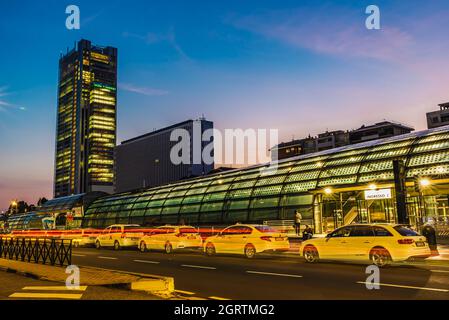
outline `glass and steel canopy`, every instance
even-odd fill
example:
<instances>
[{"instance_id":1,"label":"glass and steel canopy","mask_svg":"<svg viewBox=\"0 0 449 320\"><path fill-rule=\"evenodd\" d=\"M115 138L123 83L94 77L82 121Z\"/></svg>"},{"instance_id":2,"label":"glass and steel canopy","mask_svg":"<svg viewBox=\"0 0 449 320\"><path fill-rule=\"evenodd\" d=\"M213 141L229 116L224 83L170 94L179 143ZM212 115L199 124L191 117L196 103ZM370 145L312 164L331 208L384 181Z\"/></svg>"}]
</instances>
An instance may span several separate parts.
<instances>
[{"instance_id":1,"label":"glass and steel canopy","mask_svg":"<svg viewBox=\"0 0 449 320\"><path fill-rule=\"evenodd\" d=\"M296 208L304 208L306 218L311 218L314 195L327 187L344 188L363 186L373 183L393 183L393 160L399 159L405 162L408 179L417 176L425 176L437 181L449 178L449 126L433 129L333 149L311 154L303 155L274 163L255 166L192 179L155 188L133 191L99 198L88 207L83 222L83 227L103 227L115 223L137 223L145 225L185 222L192 224L221 224L237 222L260 222L264 220L270 220L291 218Z\"/></svg>"}]
</instances>

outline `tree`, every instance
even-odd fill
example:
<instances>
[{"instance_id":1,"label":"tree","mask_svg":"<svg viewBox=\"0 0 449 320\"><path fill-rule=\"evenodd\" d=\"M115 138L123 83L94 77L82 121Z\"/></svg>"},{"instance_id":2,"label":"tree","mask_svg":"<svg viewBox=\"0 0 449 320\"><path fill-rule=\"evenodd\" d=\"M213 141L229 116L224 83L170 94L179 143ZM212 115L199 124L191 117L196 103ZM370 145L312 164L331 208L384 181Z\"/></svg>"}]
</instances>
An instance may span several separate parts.
<instances>
[{"instance_id":1,"label":"tree","mask_svg":"<svg viewBox=\"0 0 449 320\"><path fill-rule=\"evenodd\" d=\"M29 211L29 207L27 203L24 201L13 201L10 205L8 211L7 210L7 215L18 214L25 213Z\"/></svg>"}]
</instances>

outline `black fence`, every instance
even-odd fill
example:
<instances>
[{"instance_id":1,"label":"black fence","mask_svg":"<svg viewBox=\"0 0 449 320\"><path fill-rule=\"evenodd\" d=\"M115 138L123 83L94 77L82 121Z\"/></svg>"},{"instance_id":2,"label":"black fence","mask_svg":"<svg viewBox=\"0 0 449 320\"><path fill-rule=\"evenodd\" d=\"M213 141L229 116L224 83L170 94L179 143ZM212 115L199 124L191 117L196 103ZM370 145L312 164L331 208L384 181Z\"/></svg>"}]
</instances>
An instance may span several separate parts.
<instances>
[{"instance_id":1,"label":"black fence","mask_svg":"<svg viewBox=\"0 0 449 320\"><path fill-rule=\"evenodd\" d=\"M53 265L57 264L61 266L67 265L71 265L72 251L72 239L54 239L8 238L0 238L0 256L1 258Z\"/></svg>"}]
</instances>

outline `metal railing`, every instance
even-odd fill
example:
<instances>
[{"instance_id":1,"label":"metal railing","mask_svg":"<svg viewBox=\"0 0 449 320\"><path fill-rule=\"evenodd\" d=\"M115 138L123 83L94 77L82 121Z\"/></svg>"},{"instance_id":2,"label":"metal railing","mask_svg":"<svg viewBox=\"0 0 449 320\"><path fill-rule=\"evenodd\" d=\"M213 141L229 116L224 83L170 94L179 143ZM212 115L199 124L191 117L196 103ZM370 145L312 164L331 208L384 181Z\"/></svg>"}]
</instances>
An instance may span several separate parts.
<instances>
[{"instance_id":1,"label":"metal railing","mask_svg":"<svg viewBox=\"0 0 449 320\"><path fill-rule=\"evenodd\" d=\"M60 266L71 265L72 253L72 239L55 239L21 238L8 238L0 237L0 258L30 262L54 265L59 264Z\"/></svg>"}]
</instances>

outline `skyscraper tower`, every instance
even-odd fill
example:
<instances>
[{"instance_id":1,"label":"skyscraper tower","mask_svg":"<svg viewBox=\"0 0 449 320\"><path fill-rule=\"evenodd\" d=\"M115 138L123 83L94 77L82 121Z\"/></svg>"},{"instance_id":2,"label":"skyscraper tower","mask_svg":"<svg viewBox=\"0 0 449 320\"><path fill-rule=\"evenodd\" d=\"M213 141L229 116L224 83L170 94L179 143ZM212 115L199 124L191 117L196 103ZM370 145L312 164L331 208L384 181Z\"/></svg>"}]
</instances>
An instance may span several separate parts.
<instances>
[{"instance_id":1,"label":"skyscraper tower","mask_svg":"<svg viewBox=\"0 0 449 320\"><path fill-rule=\"evenodd\" d=\"M102 47L93 45L87 40L80 40L74 49L61 56L59 63L58 101L56 139L54 189L54 198L87 192L96 191L113 192L114 170L114 149L116 141L117 73L117 49L112 47Z\"/></svg>"}]
</instances>

